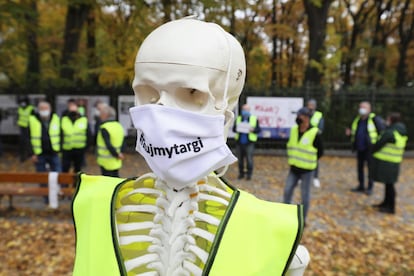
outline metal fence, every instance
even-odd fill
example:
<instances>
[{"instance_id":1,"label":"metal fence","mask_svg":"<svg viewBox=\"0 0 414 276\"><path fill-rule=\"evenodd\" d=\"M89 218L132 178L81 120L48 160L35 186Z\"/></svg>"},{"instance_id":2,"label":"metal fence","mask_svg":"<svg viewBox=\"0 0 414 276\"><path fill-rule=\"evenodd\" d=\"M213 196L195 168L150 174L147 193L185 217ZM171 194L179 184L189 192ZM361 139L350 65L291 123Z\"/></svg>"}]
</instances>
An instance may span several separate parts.
<instances>
[{"instance_id":1,"label":"metal fence","mask_svg":"<svg viewBox=\"0 0 414 276\"><path fill-rule=\"evenodd\" d=\"M325 120L325 127L323 135L324 146L328 149L350 149L351 146L349 138L345 134L345 129L350 126L357 113L360 101L367 101L371 102L373 112L385 119L389 112L399 112L401 113L408 132L408 140L407 149L410 150L414 149L414 88L407 88L398 90L374 89L361 89L349 91L345 90L339 90L331 93L320 89L290 89L278 90L270 92L245 91L242 100L243 102L249 96L298 97L302 97L306 100L313 98L317 100L318 104L318 110L323 112ZM263 139L258 144L258 148L284 148L287 141Z\"/></svg>"},{"instance_id":2,"label":"metal fence","mask_svg":"<svg viewBox=\"0 0 414 276\"><path fill-rule=\"evenodd\" d=\"M305 101L312 97L318 101L318 109L323 112L325 120L325 129L323 135L324 144L326 149L350 149L350 144L349 137L345 136L345 128L350 126L357 113L359 103L364 100L371 101L373 112L385 118L388 113L394 111L401 112L408 131L408 140L407 149L414 150L414 88L408 88L396 90L384 89L365 89L341 90L330 92L320 88L292 88L290 89L275 89L271 91L259 91L247 90L243 92L240 98L240 103L244 103L247 97L252 96L291 97L303 97ZM98 94L110 96L112 106L117 106L118 95L133 95L133 91L129 88L121 89L100 90ZM263 149L281 149L285 148L286 141L271 139L262 139L258 142L257 147ZM56 90L41 92L48 96L49 100L53 103ZM24 93L24 91L2 91L2 94L19 94ZM96 94L92 89L86 90L81 89L75 93L79 94L88 91L91 95ZM60 90L58 94L69 94L72 92ZM229 139L228 143L233 146L235 142ZM8 140L13 142L15 139Z\"/></svg>"}]
</instances>

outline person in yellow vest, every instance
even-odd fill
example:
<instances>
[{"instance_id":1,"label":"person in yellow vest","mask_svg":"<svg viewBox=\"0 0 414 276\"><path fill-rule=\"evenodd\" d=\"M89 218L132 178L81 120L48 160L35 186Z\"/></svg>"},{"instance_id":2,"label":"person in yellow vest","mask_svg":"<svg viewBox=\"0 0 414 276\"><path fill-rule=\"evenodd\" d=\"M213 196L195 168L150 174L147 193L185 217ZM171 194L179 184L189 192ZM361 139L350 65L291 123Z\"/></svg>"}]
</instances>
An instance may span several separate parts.
<instances>
[{"instance_id":1,"label":"person in yellow vest","mask_svg":"<svg viewBox=\"0 0 414 276\"><path fill-rule=\"evenodd\" d=\"M74 172L78 172L81 171L85 156L85 153L89 144L90 134L89 124L87 117L81 115L78 111L78 107L75 101L68 102L68 109L64 116L63 115L61 119L62 153L62 172L68 172L73 164Z\"/></svg>"},{"instance_id":2,"label":"person in yellow vest","mask_svg":"<svg viewBox=\"0 0 414 276\"><path fill-rule=\"evenodd\" d=\"M236 133L235 138L237 145L238 162L239 174L238 179L244 178L245 174L245 162L247 171L246 174L246 179L251 180L252 175L254 167L253 156L256 143L258 139L258 135L261 130L258 120L256 116L251 114L249 105L244 104L241 110L241 114L237 118L233 128L233 131Z\"/></svg>"},{"instance_id":3,"label":"person in yellow vest","mask_svg":"<svg viewBox=\"0 0 414 276\"><path fill-rule=\"evenodd\" d=\"M77 191L72 205L76 230L76 254L73 275L211 275L242 275L246 276L267 275L302 275L309 261L307 249L299 245L303 229L303 215L301 206L265 201L231 186L222 178L225 168L237 160L226 144L227 132L233 121L233 109L243 88L246 71L243 49L236 39L218 25L189 18L167 22L154 30L143 42L135 60L135 76L133 82L136 106L130 109L131 118L137 133L136 149L142 156L151 171L137 178L126 179L113 177L81 175Z\"/></svg>"},{"instance_id":4,"label":"person in yellow vest","mask_svg":"<svg viewBox=\"0 0 414 276\"><path fill-rule=\"evenodd\" d=\"M300 179L301 199L304 206L304 211L305 223L310 204L311 185L313 181L315 168L317 167L317 161L323 154L323 143L318 128L311 125L310 120L311 113L307 107L303 107L297 111L296 125L291 128L289 139L287 145L287 151L288 163L290 167L289 173L285 185L283 199L285 203L291 203L295 187L297 186Z\"/></svg>"},{"instance_id":5,"label":"person in yellow vest","mask_svg":"<svg viewBox=\"0 0 414 276\"><path fill-rule=\"evenodd\" d=\"M31 146L31 159L35 165L36 172L47 172L45 171L61 172L61 165L59 156L60 148L60 119L57 114L52 112L50 103L42 100L37 104L37 112L30 116L29 121L29 131ZM45 197L45 203L48 203L48 197ZM41 184L41 186L47 186L47 184Z\"/></svg>"},{"instance_id":6,"label":"person in yellow vest","mask_svg":"<svg viewBox=\"0 0 414 276\"><path fill-rule=\"evenodd\" d=\"M108 176L119 177L119 170L122 166L122 161L124 158L122 151L124 143L124 130L121 124L115 120L116 114L114 109L110 106L106 104L101 104L99 107L99 111L101 123L98 131L96 144L97 148L97 162L101 169L101 175Z\"/></svg>"},{"instance_id":7,"label":"person in yellow vest","mask_svg":"<svg viewBox=\"0 0 414 276\"><path fill-rule=\"evenodd\" d=\"M351 137L352 149L356 152L357 160L358 186L350 190L353 192L364 193L368 195L372 195L374 182L373 182L368 173L368 184L365 190L365 163L369 169L369 167L372 160L372 145L376 143L379 134L385 127L382 118L371 112L371 104L367 101L362 101L359 105L358 116L356 116L352 123L351 128L346 128L346 135Z\"/></svg>"},{"instance_id":8,"label":"person in yellow vest","mask_svg":"<svg viewBox=\"0 0 414 276\"><path fill-rule=\"evenodd\" d=\"M319 129L319 133L322 134L324 129L324 119L323 114L321 111L317 110L317 101L312 98L307 101L306 107L310 110L311 115L310 119L310 123L313 127L317 127ZM318 188L322 185L320 185L319 174L319 161L315 170L314 177L313 185Z\"/></svg>"},{"instance_id":9,"label":"person in yellow vest","mask_svg":"<svg viewBox=\"0 0 414 276\"><path fill-rule=\"evenodd\" d=\"M387 127L380 135L378 141L374 144L372 149L373 155L373 159L370 168L370 174L373 181L381 182L385 184L384 200L379 204L373 205L381 212L395 214L396 198L395 183L397 182L400 171L400 165L402 161L404 152L408 137L407 136L407 131L405 126L401 121L401 114L397 112L392 112L387 116L386 123Z\"/></svg>"},{"instance_id":10,"label":"person in yellow vest","mask_svg":"<svg viewBox=\"0 0 414 276\"><path fill-rule=\"evenodd\" d=\"M34 106L30 104L29 98L27 96L23 96L18 98L18 108L17 112L18 112L17 124L19 128L20 133L19 138L19 152L20 162L24 162L27 158L30 150L30 146L29 125L29 117L33 114L34 110Z\"/></svg>"}]
</instances>

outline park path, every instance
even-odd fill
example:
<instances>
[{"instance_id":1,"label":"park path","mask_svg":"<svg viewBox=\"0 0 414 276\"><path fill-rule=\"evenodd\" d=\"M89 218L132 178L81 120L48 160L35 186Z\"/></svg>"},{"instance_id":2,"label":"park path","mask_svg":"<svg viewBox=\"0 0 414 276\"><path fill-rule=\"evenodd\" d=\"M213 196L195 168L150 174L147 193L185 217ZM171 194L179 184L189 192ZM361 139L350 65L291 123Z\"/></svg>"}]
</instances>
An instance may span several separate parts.
<instances>
[{"instance_id":1,"label":"park path","mask_svg":"<svg viewBox=\"0 0 414 276\"><path fill-rule=\"evenodd\" d=\"M368 230L374 230L378 228L376 222L381 219L384 215L373 211L370 205L380 202L383 196L384 185L376 182L373 195L369 196L350 192L351 188L357 185L356 168L356 159L351 156L324 156L320 161L320 174L321 188L312 187L311 207L309 212L308 223L309 228L321 229L328 228L330 224L358 227ZM270 201L282 201L284 183L288 172L287 159L282 155L255 155L255 165L253 179L249 181L237 179L238 173L237 164L230 165L225 177L233 186L250 192L262 199ZM396 186L397 190L397 213L395 217L403 223L414 223L414 158L407 158L402 162L400 178ZM143 159L136 153L127 154L120 173L122 177L129 177L138 176L149 171ZM34 171L33 164L28 160L21 164L13 154L5 154L0 165L0 171ZM22 206L41 210L45 206L40 198L22 198L16 197L14 201L16 206ZM88 174L99 174L99 169L92 154L87 155L87 165L83 171ZM295 203L300 203L299 188L296 188L294 197ZM70 204L70 200L65 200L60 203L65 208ZM8 201L3 198L0 205L3 209Z\"/></svg>"}]
</instances>

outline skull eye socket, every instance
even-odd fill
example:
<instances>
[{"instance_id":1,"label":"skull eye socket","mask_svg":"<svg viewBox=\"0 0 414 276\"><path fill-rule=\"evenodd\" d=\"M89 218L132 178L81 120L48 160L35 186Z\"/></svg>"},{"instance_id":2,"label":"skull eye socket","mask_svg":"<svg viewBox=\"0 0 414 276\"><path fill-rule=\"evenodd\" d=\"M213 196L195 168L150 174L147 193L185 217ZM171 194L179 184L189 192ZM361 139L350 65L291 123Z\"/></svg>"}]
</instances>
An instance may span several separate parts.
<instances>
[{"instance_id":1,"label":"skull eye socket","mask_svg":"<svg viewBox=\"0 0 414 276\"><path fill-rule=\"evenodd\" d=\"M160 99L160 93L154 88L150 86L146 85L140 85L135 88L136 92L136 97L138 101L137 104L138 105L150 104L155 103Z\"/></svg>"},{"instance_id":2,"label":"skull eye socket","mask_svg":"<svg viewBox=\"0 0 414 276\"><path fill-rule=\"evenodd\" d=\"M196 111L201 109L208 105L209 99L209 94L192 88L178 88L175 92L175 101L177 105L178 106L184 109L192 111Z\"/></svg>"}]
</instances>

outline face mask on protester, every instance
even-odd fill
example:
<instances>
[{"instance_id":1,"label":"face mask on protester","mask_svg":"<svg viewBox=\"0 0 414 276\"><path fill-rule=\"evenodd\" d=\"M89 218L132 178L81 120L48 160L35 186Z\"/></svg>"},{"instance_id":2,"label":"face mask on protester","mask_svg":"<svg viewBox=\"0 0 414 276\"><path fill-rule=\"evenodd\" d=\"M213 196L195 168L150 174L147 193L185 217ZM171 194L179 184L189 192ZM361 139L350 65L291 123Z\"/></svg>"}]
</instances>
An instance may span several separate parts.
<instances>
[{"instance_id":1,"label":"face mask on protester","mask_svg":"<svg viewBox=\"0 0 414 276\"><path fill-rule=\"evenodd\" d=\"M250 116L250 112L246 110L242 110L241 113L242 116L245 117L249 117Z\"/></svg>"},{"instance_id":2,"label":"face mask on protester","mask_svg":"<svg viewBox=\"0 0 414 276\"><path fill-rule=\"evenodd\" d=\"M51 112L49 111L51 110L40 110L39 113L40 117L43 118L49 118Z\"/></svg>"},{"instance_id":3,"label":"face mask on protester","mask_svg":"<svg viewBox=\"0 0 414 276\"><path fill-rule=\"evenodd\" d=\"M78 112L76 111L69 111L68 116L73 119L73 118L77 118L78 116Z\"/></svg>"},{"instance_id":4,"label":"face mask on protester","mask_svg":"<svg viewBox=\"0 0 414 276\"><path fill-rule=\"evenodd\" d=\"M365 108L359 108L359 115L363 116L368 114L368 110Z\"/></svg>"},{"instance_id":5,"label":"face mask on protester","mask_svg":"<svg viewBox=\"0 0 414 276\"><path fill-rule=\"evenodd\" d=\"M295 121L298 125L302 124L303 123L303 119L299 117L297 117Z\"/></svg>"},{"instance_id":6,"label":"face mask on protester","mask_svg":"<svg viewBox=\"0 0 414 276\"><path fill-rule=\"evenodd\" d=\"M177 189L183 188L189 184L195 182L213 171L230 164L237 160L232 153L226 144L224 137L224 115L206 115L160 105L150 104L130 108L130 114L134 125L137 130L137 140L136 149L145 159L148 165L157 176L171 186Z\"/></svg>"}]
</instances>

